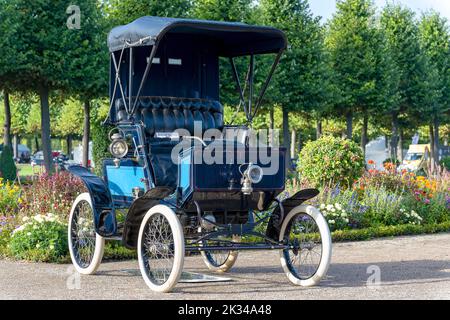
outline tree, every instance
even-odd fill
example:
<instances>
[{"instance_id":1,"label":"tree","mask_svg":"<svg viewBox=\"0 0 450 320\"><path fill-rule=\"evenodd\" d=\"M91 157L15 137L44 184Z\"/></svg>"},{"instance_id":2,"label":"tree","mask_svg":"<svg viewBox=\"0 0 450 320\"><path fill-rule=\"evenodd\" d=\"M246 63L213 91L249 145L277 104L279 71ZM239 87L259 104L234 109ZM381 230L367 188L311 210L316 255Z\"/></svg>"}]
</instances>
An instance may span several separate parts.
<instances>
[{"instance_id":1,"label":"tree","mask_svg":"<svg viewBox=\"0 0 450 320\"><path fill-rule=\"evenodd\" d=\"M98 30L95 18L98 14L97 2L93 0L84 0L76 1L81 13L79 17L81 24L79 29L70 27L68 20L71 16L65 14L71 3L70 1L62 1L42 0L30 2L25 0L10 0L2 2L2 10L5 17L3 24L7 24L0 46L7 45L14 53L14 57L0 55L0 79L6 78L13 82L17 89L36 92L39 96L41 109L41 128L42 150L44 154L44 166L49 173L52 169L50 130L50 114L49 97L51 92L57 89L71 91L75 89L73 85L86 72L84 64L90 55L98 55L92 37ZM7 64L15 65L14 73L1 67ZM6 45L4 41L9 41Z\"/></svg>"},{"instance_id":2,"label":"tree","mask_svg":"<svg viewBox=\"0 0 450 320\"><path fill-rule=\"evenodd\" d=\"M392 124L391 143L391 157L396 159L398 155L397 148L399 139L402 135L402 127L400 123L410 121L413 116L417 118L422 117L426 114L427 99L433 99L434 94L430 87L430 79L427 79L427 63L426 58L422 53L418 40L418 28L415 19L415 13L408 8L404 8L398 5L387 5L383 10L381 16L381 26L387 38L389 49L397 74L399 80L396 89L398 97L397 101L391 104L388 111L390 115Z\"/></svg>"},{"instance_id":3,"label":"tree","mask_svg":"<svg viewBox=\"0 0 450 320\"><path fill-rule=\"evenodd\" d=\"M8 181L13 181L16 179L17 175L17 171L13 157L13 154L11 148L7 145L5 145L0 155L0 177Z\"/></svg>"},{"instance_id":4,"label":"tree","mask_svg":"<svg viewBox=\"0 0 450 320\"><path fill-rule=\"evenodd\" d=\"M375 8L372 0L339 0L337 4L337 11L330 23L326 40L326 44L331 56L332 66L334 73L334 82L337 90L336 105L336 114L344 114L346 118L347 128L346 132L347 138L352 139L353 133L353 121L356 114L361 113L363 120L363 128L361 138L361 146L364 151L367 140L367 132L369 116L373 110L379 108L385 101L381 100L384 89L388 87L389 78L383 76L385 71L389 70L384 59L383 35L378 31L375 16Z\"/></svg>"},{"instance_id":5,"label":"tree","mask_svg":"<svg viewBox=\"0 0 450 320\"><path fill-rule=\"evenodd\" d=\"M84 130L80 125L83 121L84 114L83 109L80 102L73 99L68 99L62 107L61 112L57 121L57 131L62 137L66 137L67 145L67 155L70 156L72 147L72 140L74 136L82 136Z\"/></svg>"},{"instance_id":6,"label":"tree","mask_svg":"<svg viewBox=\"0 0 450 320\"><path fill-rule=\"evenodd\" d=\"M432 131L432 154L436 164L439 159L439 147L440 143L439 132L439 128L441 121L444 117L445 113L450 109L450 33L448 24L446 19L440 16L437 12L432 11L423 15L419 25L419 34L420 44L423 51L428 58L429 64L429 70L435 86L436 93L435 98L431 103L430 127Z\"/></svg>"},{"instance_id":7,"label":"tree","mask_svg":"<svg viewBox=\"0 0 450 320\"><path fill-rule=\"evenodd\" d=\"M283 143L287 150L287 162L291 159L290 149L289 113L320 114L326 104L330 87L327 71L326 59L322 30L319 17L314 17L306 0L291 1L277 0L261 0L260 5L260 23L276 27L282 30L286 33L290 46L281 59L279 68L274 76L273 85L269 88L266 101L272 107L276 103L281 106L283 117Z\"/></svg>"},{"instance_id":8,"label":"tree","mask_svg":"<svg viewBox=\"0 0 450 320\"><path fill-rule=\"evenodd\" d=\"M222 21L234 21L238 22L249 21L251 17L251 8L252 0L194 0L192 7L191 16L195 18Z\"/></svg>"},{"instance_id":9,"label":"tree","mask_svg":"<svg viewBox=\"0 0 450 320\"><path fill-rule=\"evenodd\" d=\"M108 17L109 23L111 27L130 23L136 19L146 15L150 16L171 17L187 17L191 6L191 0L109 0L105 2L104 9Z\"/></svg>"}]
</instances>

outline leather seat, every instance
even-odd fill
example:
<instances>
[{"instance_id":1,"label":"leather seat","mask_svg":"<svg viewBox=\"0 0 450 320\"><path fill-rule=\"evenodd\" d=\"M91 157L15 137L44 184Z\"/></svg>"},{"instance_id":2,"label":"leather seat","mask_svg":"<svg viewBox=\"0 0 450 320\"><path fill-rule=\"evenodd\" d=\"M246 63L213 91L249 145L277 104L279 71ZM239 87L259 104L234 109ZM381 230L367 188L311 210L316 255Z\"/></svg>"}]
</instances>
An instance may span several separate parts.
<instances>
[{"instance_id":1,"label":"leather seat","mask_svg":"<svg viewBox=\"0 0 450 320\"><path fill-rule=\"evenodd\" d=\"M187 129L192 136L194 133L194 121L200 121L202 124L202 131L213 128L218 129L223 129L223 106L217 101L202 99L155 96L139 97L134 114L135 121L143 123L147 137L152 138L156 132L171 132L180 128ZM117 99L115 105L118 123L130 120L125 108L123 99ZM132 105L135 103L135 96L132 100Z\"/></svg>"}]
</instances>

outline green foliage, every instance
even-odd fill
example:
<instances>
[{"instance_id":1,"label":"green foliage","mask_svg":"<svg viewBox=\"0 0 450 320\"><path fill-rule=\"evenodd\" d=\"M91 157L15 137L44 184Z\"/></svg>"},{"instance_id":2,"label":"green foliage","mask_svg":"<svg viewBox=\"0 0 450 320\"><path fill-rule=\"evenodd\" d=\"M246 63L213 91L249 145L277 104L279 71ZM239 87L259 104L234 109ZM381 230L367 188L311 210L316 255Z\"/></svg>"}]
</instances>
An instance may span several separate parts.
<instances>
[{"instance_id":1,"label":"green foliage","mask_svg":"<svg viewBox=\"0 0 450 320\"><path fill-rule=\"evenodd\" d=\"M330 80L330 70L327 64L327 59L323 39L323 31L320 25L320 19L312 14L307 0L294 1L274 0L262 0L260 3L258 23L273 26L279 28L285 32L289 43L289 47L282 57L279 67L274 77L273 82L267 93L266 102L270 107L276 103L294 112L314 113L318 114L323 112L330 100L331 87Z\"/></svg>"},{"instance_id":2,"label":"green foliage","mask_svg":"<svg viewBox=\"0 0 450 320\"><path fill-rule=\"evenodd\" d=\"M5 217L14 215L19 207L21 202L20 193L20 188L16 185L9 181L5 181L0 176L0 217ZM0 229L2 226L0 224Z\"/></svg>"},{"instance_id":3,"label":"green foliage","mask_svg":"<svg viewBox=\"0 0 450 320\"><path fill-rule=\"evenodd\" d=\"M450 231L450 222L447 222L438 224L414 225L410 224L393 226L381 226L362 229L346 230L337 230L332 233L332 238L333 242L352 241L361 241L370 240L376 238L400 236L441 233Z\"/></svg>"},{"instance_id":4,"label":"green foliage","mask_svg":"<svg viewBox=\"0 0 450 320\"><path fill-rule=\"evenodd\" d=\"M375 9L371 0L347 0L337 2L337 12L331 20L326 40L326 44L331 56L331 62L334 73L334 83L336 87L336 107L333 113L337 115L347 114L354 115L360 112L366 117L375 113L381 114L383 109L394 102L395 94L391 88L396 84L395 72L390 59L384 35L377 26L375 15Z\"/></svg>"},{"instance_id":5,"label":"green foliage","mask_svg":"<svg viewBox=\"0 0 450 320\"><path fill-rule=\"evenodd\" d=\"M364 159L360 147L352 141L340 138L335 138L331 136L325 136L315 141L312 141L307 143L300 153L298 165L297 169L302 180L307 181L313 185L318 187L333 184L339 184L345 187L350 187L356 179L362 175L364 168Z\"/></svg>"},{"instance_id":6,"label":"green foliage","mask_svg":"<svg viewBox=\"0 0 450 320\"><path fill-rule=\"evenodd\" d=\"M450 171L450 156L446 156L448 157L444 157L441 161L442 162L440 162L443 167L447 169L446 170Z\"/></svg>"},{"instance_id":7,"label":"green foliage","mask_svg":"<svg viewBox=\"0 0 450 320\"><path fill-rule=\"evenodd\" d=\"M4 146L0 155L0 177L8 181L13 181L16 179L17 175L17 169L13 158L13 154L12 149L8 146Z\"/></svg>"},{"instance_id":8,"label":"green foliage","mask_svg":"<svg viewBox=\"0 0 450 320\"><path fill-rule=\"evenodd\" d=\"M24 218L24 224L13 232L9 246L9 250L14 257L18 259L24 259L33 261L54 262L67 256L68 251L67 234L67 225L52 214L46 215L37 215L30 218Z\"/></svg>"},{"instance_id":9,"label":"green foliage","mask_svg":"<svg viewBox=\"0 0 450 320\"><path fill-rule=\"evenodd\" d=\"M56 130L55 130L60 136L64 137L70 135L77 136L81 136L83 132L83 127L79 124L83 123L84 114L83 109L82 103L78 101L73 99L69 99L63 105L59 116L57 121Z\"/></svg>"},{"instance_id":10,"label":"green foliage","mask_svg":"<svg viewBox=\"0 0 450 320\"><path fill-rule=\"evenodd\" d=\"M172 0L168 1L166 0L162 1L158 0L107 0L105 2L104 9L108 16L110 27L129 23L136 19L146 15L150 16L171 17L187 17L191 5L189 0Z\"/></svg>"},{"instance_id":11,"label":"green foliage","mask_svg":"<svg viewBox=\"0 0 450 320\"><path fill-rule=\"evenodd\" d=\"M442 118L445 112L450 109L450 31L446 19L440 16L437 12L432 11L423 15L419 27L419 42L424 53L428 58L428 64L429 72L434 76L432 85L434 85L435 95L431 106L432 112L435 117Z\"/></svg>"},{"instance_id":12,"label":"green foliage","mask_svg":"<svg viewBox=\"0 0 450 320\"><path fill-rule=\"evenodd\" d=\"M102 124L107 115L108 111L108 105L104 103L101 107L97 108L97 112L94 117L91 129L91 133L93 146L92 155L95 166L94 171L96 175L103 176L103 159L112 157L109 151L109 146L110 142L108 134L113 127L112 126L104 125Z\"/></svg>"}]
</instances>

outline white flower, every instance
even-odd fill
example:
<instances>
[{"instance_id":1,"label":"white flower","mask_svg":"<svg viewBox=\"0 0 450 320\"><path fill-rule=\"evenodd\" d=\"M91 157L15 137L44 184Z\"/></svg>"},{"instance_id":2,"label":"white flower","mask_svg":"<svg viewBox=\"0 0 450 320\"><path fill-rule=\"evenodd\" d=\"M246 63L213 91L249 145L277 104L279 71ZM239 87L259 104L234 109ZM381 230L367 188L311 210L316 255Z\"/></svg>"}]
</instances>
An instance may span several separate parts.
<instances>
[{"instance_id":1,"label":"white flower","mask_svg":"<svg viewBox=\"0 0 450 320\"><path fill-rule=\"evenodd\" d=\"M333 220L329 220L330 225L331 224L335 224L335 221Z\"/></svg>"},{"instance_id":2,"label":"white flower","mask_svg":"<svg viewBox=\"0 0 450 320\"><path fill-rule=\"evenodd\" d=\"M337 209L333 208L332 207L331 212L336 212L336 210Z\"/></svg>"},{"instance_id":3,"label":"white flower","mask_svg":"<svg viewBox=\"0 0 450 320\"><path fill-rule=\"evenodd\" d=\"M22 218L23 223L24 222L27 222L29 219L30 218L26 216Z\"/></svg>"},{"instance_id":4,"label":"white flower","mask_svg":"<svg viewBox=\"0 0 450 320\"><path fill-rule=\"evenodd\" d=\"M342 206L338 203L336 203L335 206L336 209L341 210L342 208Z\"/></svg>"},{"instance_id":5,"label":"white flower","mask_svg":"<svg viewBox=\"0 0 450 320\"><path fill-rule=\"evenodd\" d=\"M40 243L36 244L36 248L40 248L40 244L38 244Z\"/></svg>"},{"instance_id":6,"label":"white flower","mask_svg":"<svg viewBox=\"0 0 450 320\"><path fill-rule=\"evenodd\" d=\"M27 236L31 236L31 232L27 232Z\"/></svg>"},{"instance_id":7,"label":"white flower","mask_svg":"<svg viewBox=\"0 0 450 320\"><path fill-rule=\"evenodd\" d=\"M330 211L335 208L334 207L334 206L330 204L328 205L327 205L326 209Z\"/></svg>"},{"instance_id":8,"label":"white flower","mask_svg":"<svg viewBox=\"0 0 450 320\"><path fill-rule=\"evenodd\" d=\"M53 250L54 249L54 245L50 245L50 250Z\"/></svg>"},{"instance_id":9,"label":"white flower","mask_svg":"<svg viewBox=\"0 0 450 320\"><path fill-rule=\"evenodd\" d=\"M320 207L320 209L325 209L325 204L321 204Z\"/></svg>"}]
</instances>

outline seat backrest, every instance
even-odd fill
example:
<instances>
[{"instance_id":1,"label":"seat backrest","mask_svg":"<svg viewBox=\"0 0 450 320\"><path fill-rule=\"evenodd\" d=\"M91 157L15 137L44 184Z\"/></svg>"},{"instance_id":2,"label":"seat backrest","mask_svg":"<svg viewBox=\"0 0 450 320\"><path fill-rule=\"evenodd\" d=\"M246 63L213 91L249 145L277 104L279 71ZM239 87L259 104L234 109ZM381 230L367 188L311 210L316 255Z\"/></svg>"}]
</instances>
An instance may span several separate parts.
<instances>
[{"instance_id":1,"label":"seat backrest","mask_svg":"<svg viewBox=\"0 0 450 320\"><path fill-rule=\"evenodd\" d=\"M150 96L139 97L135 108L134 117L137 122L141 121L144 125L147 137L154 137L155 133L160 132L171 132L180 128L188 130L192 136L194 133L194 121L200 121L202 124L202 131L210 129L223 129L223 106L217 101L203 99L170 97ZM117 99L115 105L117 118L118 122L128 121L129 119L125 109L123 99ZM133 105L136 98L133 98L132 105Z\"/></svg>"}]
</instances>

